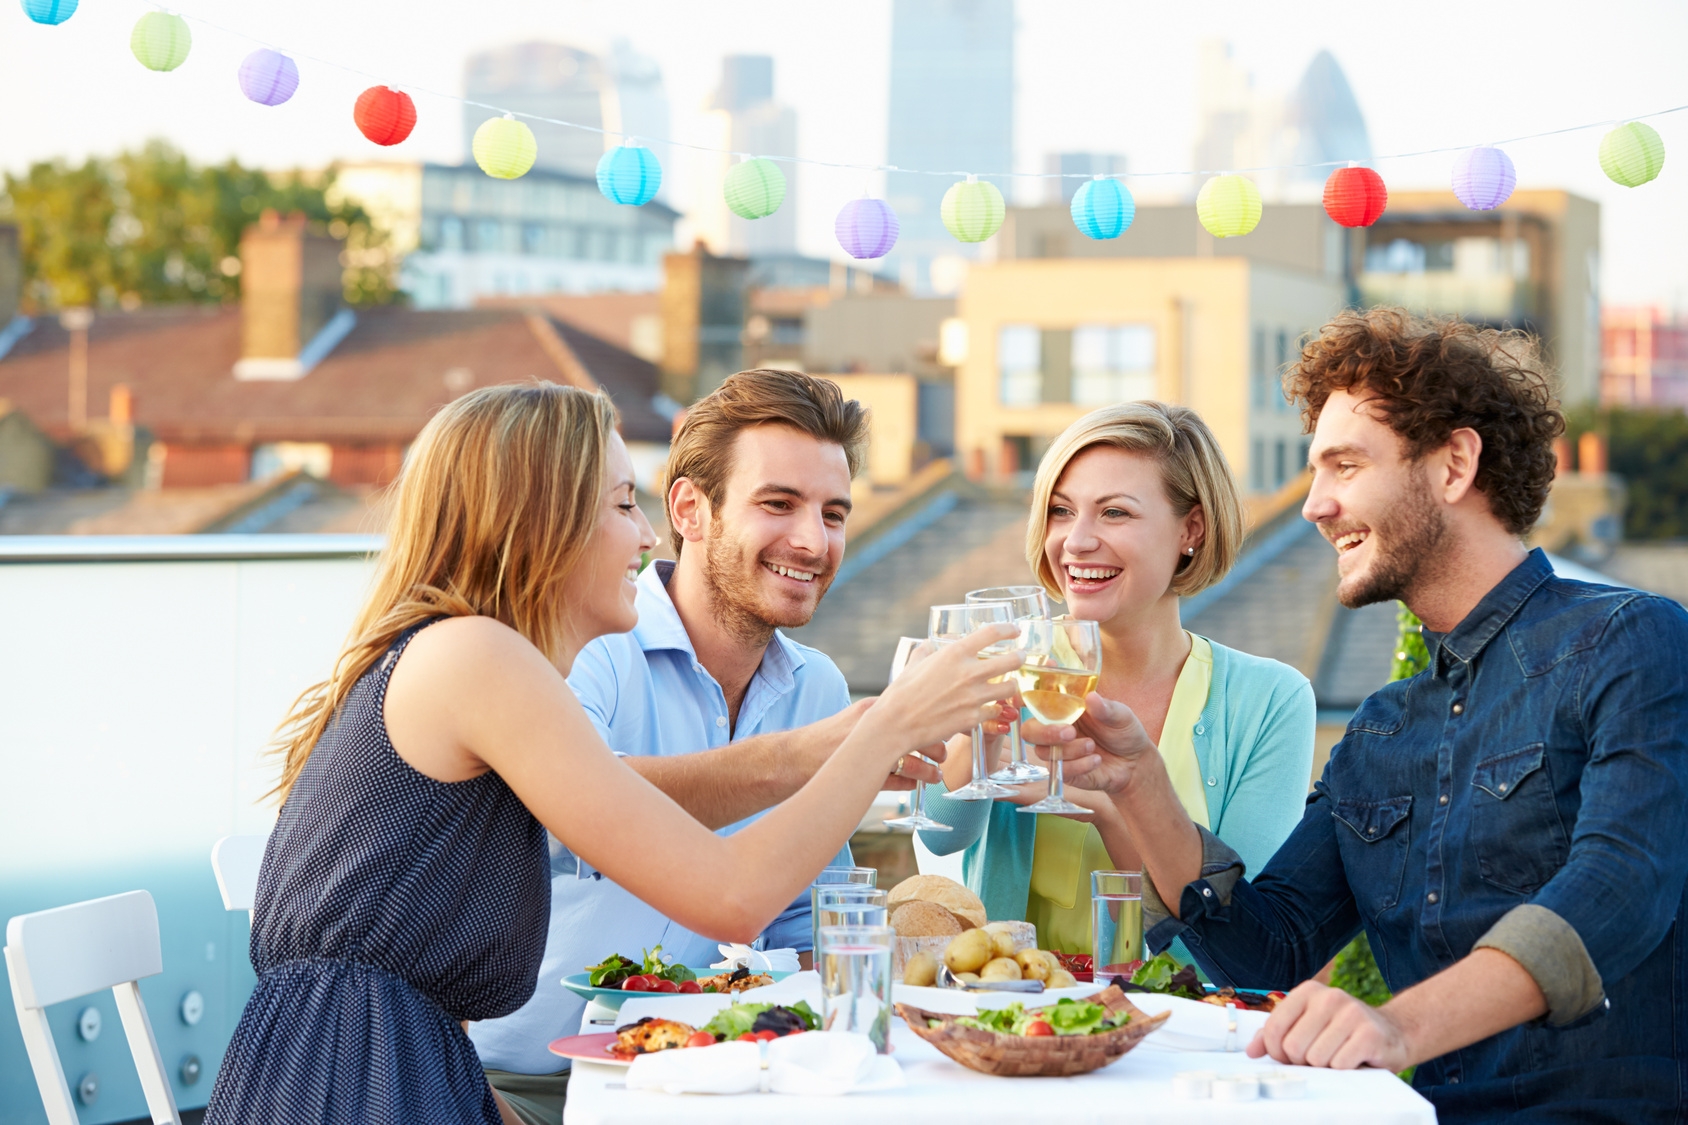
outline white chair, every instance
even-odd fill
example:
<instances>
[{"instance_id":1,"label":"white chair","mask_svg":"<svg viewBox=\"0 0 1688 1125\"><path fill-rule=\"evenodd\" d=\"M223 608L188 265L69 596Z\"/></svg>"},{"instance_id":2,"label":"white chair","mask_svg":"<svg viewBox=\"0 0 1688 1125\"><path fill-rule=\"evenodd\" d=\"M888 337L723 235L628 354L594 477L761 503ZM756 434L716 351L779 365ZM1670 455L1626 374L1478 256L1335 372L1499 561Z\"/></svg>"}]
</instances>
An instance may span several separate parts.
<instances>
[{"instance_id":1,"label":"white chair","mask_svg":"<svg viewBox=\"0 0 1688 1125\"><path fill-rule=\"evenodd\" d=\"M253 911L260 867L268 836L256 835L234 835L221 838L213 846L211 860L218 886L227 910Z\"/></svg>"},{"instance_id":2,"label":"white chair","mask_svg":"<svg viewBox=\"0 0 1688 1125\"><path fill-rule=\"evenodd\" d=\"M12 918L8 921L4 953L18 1020L50 1125L77 1125L78 1117L44 1009L52 1004L111 988L135 1060L151 1119L157 1125L180 1125L180 1116L136 981L163 971L156 905L147 891L135 891Z\"/></svg>"}]
</instances>

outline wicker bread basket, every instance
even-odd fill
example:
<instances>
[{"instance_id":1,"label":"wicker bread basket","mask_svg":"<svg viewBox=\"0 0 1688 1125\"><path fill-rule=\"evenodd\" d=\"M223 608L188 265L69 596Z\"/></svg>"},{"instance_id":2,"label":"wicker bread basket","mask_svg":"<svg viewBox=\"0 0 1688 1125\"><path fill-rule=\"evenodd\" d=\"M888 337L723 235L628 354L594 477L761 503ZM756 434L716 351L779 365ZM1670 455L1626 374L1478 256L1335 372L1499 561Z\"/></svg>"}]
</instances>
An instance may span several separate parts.
<instances>
[{"instance_id":1,"label":"wicker bread basket","mask_svg":"<svg viewBox=\"0 0 1688 1125\"><path fill-rule=\"evenodd\" d=\"M992 1075L1012 1077L1039 1076L1064 1077L1091 1072L1116 1061L1171 1016L1169 1011L1151 1017L1136 1007L1117 986L1111 986L1093 999L1112 1013L1128 1010L1132 1018L1125 1026L1100 1034L1077 1036L1030 1037L991 1032L954 1023L955 1016L931 1012L900 1003L895 1008L914 1033L953 1060L969 1068ZM943 1020L938 1026L929 1026L928 1020Z\"/></svg>"}]
</instances>

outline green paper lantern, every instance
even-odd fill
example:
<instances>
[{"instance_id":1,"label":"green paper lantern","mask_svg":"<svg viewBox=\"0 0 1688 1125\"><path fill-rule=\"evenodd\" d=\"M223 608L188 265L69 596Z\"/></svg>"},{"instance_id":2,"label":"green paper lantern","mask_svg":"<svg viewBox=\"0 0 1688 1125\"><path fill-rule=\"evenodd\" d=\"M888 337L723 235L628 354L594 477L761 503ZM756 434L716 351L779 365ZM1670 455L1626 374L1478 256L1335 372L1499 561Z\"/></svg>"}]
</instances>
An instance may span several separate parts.
<instances>
[{"instance_id":1,"label":"green paper lantern","mask_svg":"<svg viewBox=\"0 0 1688 1125\"><path fill-rule=\"evenodd\" d=\"M191 46L191 35L188 25L180 16L158 11L144 13L134 26L131 38L131 50L141 64L151 70L163 72L174 70L186 60Z\"/></svg>"},{"instance_id":2,"label":"green paper lantern","mask_svg":"<svg viewBox=\"0 0 1688 1125\"><path fill-rule=\"evenodd\" d=\"M1639 122L1630 122L1613 129L1604 136L1599 147L1599 158L1602 169L1609 178L1622 186L1635 187L1655 179L1661 171L1665 155L1662 139L1652 127Z\"/></svg>"},{"instance_id":3,"label":"green paper lantern","mask_svg":"<svg viewBox=\"0 0 1688 1125\"><path fill-rule=\"evenodd\" d=\"M1232 174L1213 177L1204 184L1199 193L1196 206L1199 220L1205 229L1215 237L1224 238L1246 235L1256 228L1262 213L1262 201L1257 186L1246 177Z\"/></svg>"},{"instance_id":4,"label":"green paper lantern","mask_svg":"<svg viewBox=\"0 0 1688 1125\"><path fill-rule=\"evenodd\" d=\"M940 215L945 226L956 239L962 242L975 243L988 239L1000 229L1005 217L1005 205L1001 193L993 184L977 180L975 176L968 176L967 180L955 183L946 192L941 202Z\"/></svg>"},{"instance_id":5,"label":"green paper lantern","mask_svg":"<svg viewBox=\"0 0 1688 1125\"><path fill-rule=\"evenodd\" d=\"M507 180L521 177L531 169L537 157L537 144L533 133L529 127L508 114L500 118L489 118L477 128L472 141L472 153L479 167L489 176Z\"/></svg>"},{"instance_id":6,"label":"green paper lantern","mask_svg":"<svg viewBox=\"0 0 1688 1125\"><path fill-rule=\"evenodd\" d=\"M748 220L755 220L775 213L783 203L786 191L786 179L776 163L765 158L754 158L730 167L724 182L723 191L726 204L735 215Z\"/></svg>"}]
</instances>

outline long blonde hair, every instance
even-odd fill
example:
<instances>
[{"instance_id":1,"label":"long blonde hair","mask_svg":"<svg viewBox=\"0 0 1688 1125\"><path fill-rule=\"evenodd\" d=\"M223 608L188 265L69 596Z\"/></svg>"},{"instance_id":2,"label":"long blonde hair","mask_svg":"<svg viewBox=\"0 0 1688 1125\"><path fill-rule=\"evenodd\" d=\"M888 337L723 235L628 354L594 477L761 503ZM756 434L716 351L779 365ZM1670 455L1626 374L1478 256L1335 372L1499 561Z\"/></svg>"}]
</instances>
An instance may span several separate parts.
<instances>
[{"instance_id":1,"label":"long blonde hair","mask_svg":"<svg viewBox=\"0 0 1688 1125\"><path fill-rule=\"evenodd\" d=\"M371 591L328 678L303 692L278 730L274 753L282 760L280 779L269 795L283 803L310 755L355 684L407 628L432 617L483 615L510 626L553 660L562 642L568 579L583 556L597 520L607 446L617 419L608 397L546 382L482 388L454 400L429 421L411 448L395 488L392 518Z\"/></svg>"},{"instance_id":2,"label":"long blonde hair","mask_svg":"<svg viewBox=\"0 0 1688 1125\"><path fill-rule=\"evenodd\" d=\"M1186 407L1151 401L1131 401L1099 408L1073 422L1054 440L1039 465L1034 482L1026 545L1027 560L1038 582L1055 599L1062 596L1046 554L1048 513L1052 493L1067 465L1082 451L1100 444L1151 457L1159 464L1166 494L1179 518L1200 505L1205 517L1205 537L1193 556L1183 562L1171 581L1171 592L1187 597L1220 581L1235 563L1245 534L1240 492L1216 436L1196 412Z\"/></svg>"}]
</instances>

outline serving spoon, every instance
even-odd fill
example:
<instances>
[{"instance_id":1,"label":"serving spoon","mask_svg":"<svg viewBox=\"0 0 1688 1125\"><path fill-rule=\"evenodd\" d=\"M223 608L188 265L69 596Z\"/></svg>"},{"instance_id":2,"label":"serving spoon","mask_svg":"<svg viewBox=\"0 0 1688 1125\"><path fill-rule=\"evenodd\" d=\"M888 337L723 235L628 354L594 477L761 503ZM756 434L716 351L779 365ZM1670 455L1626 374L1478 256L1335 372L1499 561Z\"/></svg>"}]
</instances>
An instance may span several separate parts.
<instances>
[{"instance_id":1,"label":"serving spoon","mask_svg":"<svg viewBox=\"0 0 1688 1125\"><path fill-rule=\"evenodd\" d=\"M1042 993L1045 988L1044 982L1032 979L967 982L960 981L941 961L938 966L936 980L937 986L972 991L991 991L1029 993Z\"/></svg>"}]
</instances>

